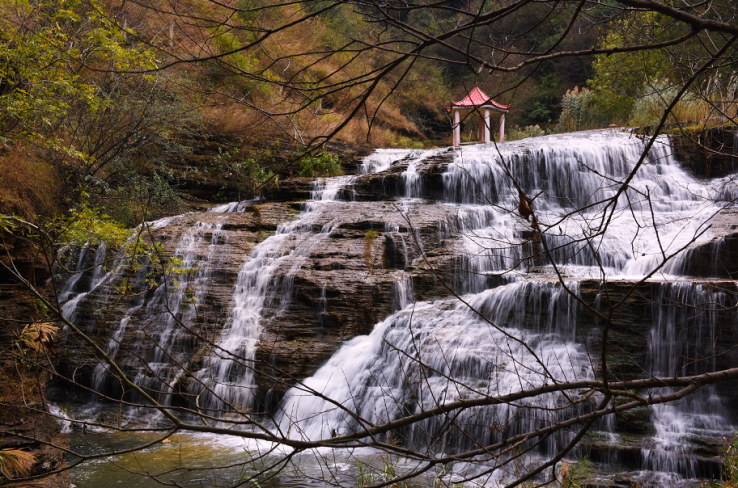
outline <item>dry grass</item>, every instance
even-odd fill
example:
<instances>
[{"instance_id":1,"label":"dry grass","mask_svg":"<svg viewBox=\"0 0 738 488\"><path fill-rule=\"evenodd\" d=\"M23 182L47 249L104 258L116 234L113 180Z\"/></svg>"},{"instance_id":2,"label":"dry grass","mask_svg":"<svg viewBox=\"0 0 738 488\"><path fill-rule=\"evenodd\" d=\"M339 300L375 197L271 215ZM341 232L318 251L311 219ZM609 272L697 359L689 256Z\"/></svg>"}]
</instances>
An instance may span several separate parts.
<instances>
[{"instance_id":1,"label":"dry grass","mask_svg":"<svg viewBox=\"0 0 738 488\"><path fill-rule=\"evenodd\" d=\"M62 185L58 179L56 169L49 163L43 161L32 151L18 144L9 147L0 154L0 213L14 214L27 218L31 218L36 215L52 215L62 199Z\"/></svg>"},{"instance_id":2,"label":"dry grass","mask_svg":"<svg viewBox=\"0 0 738 488\"><path fill-rule=\"evenodd\" d=\"M20 450L6 449L4 450L0 450L0 472L8 478L14 478L29 476L32 467L36 461L36 456L32 453Z\"/></svg>"},{"instance_id":3,"label":"dry grass","mask_svg":"<svg viewBox=\"0 0 738 488\"><path fill-rule=\"evenodd\" d=\"M729 118L735 119L738 109L738 104L733 94L726 94L719 90L715 90L707 93L699 92L690 92L685 94L675 105L669 116L667 122L701 128L728 123ZM678 91L677 86L669 83L668 80L658 80L652 84L654 85L644 89L649 91L636 101L629 122L631 126L644 126L655 125L661 118L665 110L676 96ZM734 84L738 84L738 80Z\"/></svg>"},{"instance_id":4,"label":"dry grass","mask_svg":"<svg viewBox=\"0 0 738 488\"><path fill-rule=\"evenodd\" d=\"M257 132L267 137L288 137L304 142L329 134L353 111L362 96L365 85L348 86L328 96L330 104L326 108L317 100L326 92L322 86L342 83L371 71L389 59L387 54L366 53L354 58L348 52L337 52L328 56L317 53L331 47L337 48L347 42L345 31L361 36L356 32L372 28L362 23L359 14L347 7L335 16L319 17L273 34L256 49L224 58L232 69L194 64L190 74L222 92L222 96L207 94L204 100L205 112L211 122L227 133L248 137L250 132ZM367 142L366 117L374 119L371 142L379 146L395 146L422 139L422 132L406 114L420 107L428 112L438 112L445 99L443 79L440 70L429 65L414 70L396 90L393 85L399 78L399 72L381 81L360 111L356 121L352 120L337 134L336 139L345 142ZM200 39L195 54L210 54L248 42L250 34L233 30L181 26L190 38ZM264 12L257 17L261 28L271 28L296 19L305 13L298 4ZM182 36L175 34L175 50L192 51L194 47L178 41ZM196 11L201 7L202 0L188 0L189 9ZM282 87L281 82L300 87L294 90ZM160 16L158 22L170 21L169 16ZM248 78L250 73L257 73L261 79ZM155 22L150 18L146 23L150 30ZM209 12L209 16L217 16L219 12ZM243 105L232 101L243 100ZM240 67L244 72L236 73Z\"/></svg>"},{"instance_id":5,"label":"dry grass","mask_svg":"<svg viewBox=\"0 0 738 488\"><path fill-rule=\"evenodd\" d=\"M46 348L51 344L58 334L59 328L49 321L42 323L34 323L26 325L17 335L17 340L20 346L37 352Z\"/></svg>"}]
</instances>

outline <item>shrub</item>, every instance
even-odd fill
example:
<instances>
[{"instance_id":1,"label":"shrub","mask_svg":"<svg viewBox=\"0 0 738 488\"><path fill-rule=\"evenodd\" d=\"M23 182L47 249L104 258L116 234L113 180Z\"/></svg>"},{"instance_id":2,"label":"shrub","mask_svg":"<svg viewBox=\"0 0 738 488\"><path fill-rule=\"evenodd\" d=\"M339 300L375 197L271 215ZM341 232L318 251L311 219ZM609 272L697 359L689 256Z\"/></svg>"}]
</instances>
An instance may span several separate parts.
<instances>
[{"instance_id":1,"label":"shrub","mask_svg":"<svg viewBox=\"0 0 738 488\"><path fill-rule=\"evenodd\" d=\"M507 131L506 136L506 141L513 141L533 137L538 137L546 135L546 131L538 125L533 125L521 128L517 126Z\"/></svg>"},{"instance_id":2,"label":"shrub","mask_svg":"<svg viewBox=\"0 0 738 488\"><path fill-rule=\"evenodd\" d=\"M338 156L323 152L316 155L307 155L302 157L298 162L299 171L298 175L308 177L319 177L338 176L343 174L339 162Z\"/></svg>"},{"instance_id":3,"label":"shrub","mask_svg":"<svg viewBox=\"0 0 738 488\"><path fill-rule=\"evenodd\" d=\"M604 101L598 93L585 88L580 89L576 87L572 90L568 90L561 100L562 111L559 120L554 130L557 132L568 132L605 127L610 123L611 119L605 107Z\"/></svg>"},{"instance_id":4,"label":"shrub","mask_svg":"<svg viewBox=\"0 0 738 488\"><path fill-rule=\"evenodd\" d=\"M728 445L723 450L723 456L724 460L722 480L723 482L718 485L727 488L733 488L738 487L738 435L734 434L732 439Z\"/></svg>"}]
</instances>

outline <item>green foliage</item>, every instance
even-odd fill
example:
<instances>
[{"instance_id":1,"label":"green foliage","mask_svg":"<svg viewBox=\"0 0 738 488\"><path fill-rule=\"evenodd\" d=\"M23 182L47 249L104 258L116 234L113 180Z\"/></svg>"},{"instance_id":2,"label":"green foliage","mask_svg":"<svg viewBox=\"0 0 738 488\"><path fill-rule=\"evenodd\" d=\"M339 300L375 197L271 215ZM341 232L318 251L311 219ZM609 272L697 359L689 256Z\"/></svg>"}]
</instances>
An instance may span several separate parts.
<instances>
[{"instance_id":1,"label":"green foliage","mask_svg":"<svg viewBox=\"0 0 738 488\"><path fill-rule=\"evenodd\" d=\"M97 192L91 194L90 199L115 221L126 227L132 227L138 225L145 220L153 220L165 214L174 214L182 212L182 206L180 198L175 186L178 180L173 174L168 174L166 168L157 168L150 172L141 172L134 168L121 168L121 174L128 177L97 187Z\"/></svg>"},{"instance_id":2,"label":"green foliage","mask_svg":"<svg viewBox=\"0 0 738 488\"><path fill-rule=\"evenodd\" d=\"M718 74L708 78L700 95L692 91L688 91L674 104L666 123L676 123L702 128L710 124L711 119L716 119L717 123L724 123L723 114L735 114L737 107L732 95L735 91L737 82L734 76L723 82ZM629 125L640 127L657 125L665 111L678 95L679 87L664 79L643 86L639 96L636 100L629 121ZM719 112L715 107L715 103L721 107Z\"/></svg>"},{"instance_id":3,"label":"green foliage","mask_svg":"<svg viewBox=\"0 0 738 488\"><path fill-rule=\"evenodd\" d=\"M518 127L514 127L510 129L506 132L506 141L513 141L533 137L538 137L546 135L546 131L542 129L538 124L534 126Z\"/></svg>"},{"instance_id":4,"label":"green foliage","mask_svg":"<svg viewBox=\"0 0 738 488\"><path fill-rule=\"evenodd\" d=\"M362 488L373 484L374 475L371 471L371 467L367 464L365 464L358 460L359 475L357 476L356 483L357 487Z\"/></svg>"},{"instance_id":5,"label":"green foliage","mask_svg":"<svg viewBox=\"0 0 738 488\"><path fill-rule=\"evenodd\" d=\"M156 51L146 44L136 42L136 33L128 27L124 28L103 10L102 0L8 0L0 8L0 141L22 143L35 148L56 171L55 175L66 187L67 205L74 206L82 200L127 226L137 225L146 217L179 209L179 199L165 176L166 170L160 166L164 156L180 154L188 150L176 141L196 131L201 122L196 101L177 96L173 91L190 83L175 73L146 74L141 72L158 67Z\"/></svg>"},{"instance_id":6,"label":"green foliage","mask_svg":"<svg viewBox=\"0 0 738 488\"><path fill-rule=\"evenodd\" d=\"M258 196L264 191L275 186L277 182L277 176L269 168L250 157L245 159L240 159L228 163L226 167L229 173L226 177L236 181L239 189L239 201L241 198L241 193L250 198Z\"/></svg>"},{"instance_id":7,"label":"green foliage","mask_svg":"<svg viewBox=\"0 0 738 488\"><path fill-rule=\"evenodd\" d=\"M103 243L111 248L121 248L130 237L132 232L97 209L91 207L85 200L78 207L71 211L69 216L57 219L54 223L56 228L60 229L60 236L65 244L79 246L90 245L95 246Z\"/></svg>"},{"instance_id":8,"label":"green foliage","mask_svg":"<svg viewBox=\"0 0 738 488\"><path fill-rule=\"evenodd\" d=\"M338 176L343 174L339 162L338 156L324 152L316 155L307 155L302 157L298 162L299 176L310 177L321 177Z\"/></svg>"},{"instance_id":9,"label":"green foliage","mask_svg":"<svg viewBox=\"0 0 738 488\"><path fill-rule=\"evenodd\" d=\"M678 93L678 88L665 81L658 80L650 85L643 86L638 96L635 101L629 121L629 125L634 126L649 126L657 124L663 116L664 111L673 101Z\"/></svg>"},{"instance_id":10,"label":"green foliage","mask_svg":"<svg viewBox=\"0 0 738 488\"><path fill-rule=\"evenodd\" d=\"M117 292L124 296L130 294L133 289L130 280L135 278L135 273L145 266L147 270L146 281L152 288L158 286L163 278L169 284L171 292L182 292L185 302L195 300L192 290L184 289L180 290L180 276L191 275L196 269L182 267L183 261L167 252L162 244L148 239L148 225L144 224L132 229L128 229L97 208L91 206L86 200L82 202L69 215L48 220L42 224L34 224L6 215L0 215L0 223L7 232L15 236L23 236L26 241L41 251L57 248L61 249L57 258L63 269L73 255L73 250L83 247L92 247L105 246L116 257L103 264L104 269L121 266L127 270L122 283L118 287ZM46 306L39 305L42 316L47 313Z\"/></svg>"},{"instance_id":11,"label":"green foliage","mask_svg":"<svg viewBox=\"0 0 738 488\"><path fill-rule=\"evenodd\" d=\"M584 488L592 475L591 462L585 457L571 463L563 460L559 473L560 480L558 486L565 488Z\"/></svg>"},{"instance_id":12,"label":"green foliage","mask_svg":"<svg viewBox=\"0 0 738 488\"><path fill-rule=\"evenodd\" d=\"M96 82L83 74L83 66L105 69L126 70L153 68L157 65L153 51L143 47L125 46L125 33L102 10L101 5L94 0L8 0L0 10L0 79L3 84L0 99L0 137L44 143L49 148L62 151L73 157L84 159L88 156L72 145L59 132L59 126L69 115L75 105L84 106L95 112L103 112L112 106L113 101L103 96Z\"/></svg>"},{"instance_id":13,"label":"green foliage","mask_svg":"<svg viewBox=\"0 0 738 488\"><path fill-rule=\"evenodd\" d=\"M734 434L729 443L726 439L726 446L723 450L723 457L722 482L718 485L727 488L734 488L738 487L738 435Z\"/></svg>"},{"instance_id":14,"label":"green foliage","mask_svg":"<svg viewBox=\"0 0 738 488\"><path fill-rule=\"evenodd\" d=\"M557 132L568 132L605 127L610 124L611 118L608 114L608 110L603 107L603 101L602 96L595 92L584 88L580 91L578 87L574 87L576 89L567 91L561 102L561 114L558 122L554 129Z\"/></svg>"},{"instance_id":15,"label":"green foliage","mask_svg":"<svg viewBox=\"0 0 738 488\"><path fill-rule=\"evenodd\" d=\"M39 313L42 318L48 315L48 308L40 299L36 299L35 302L39 310Z\"/></svg>"},{"instance_id":16,"label":"green foliage","mask_svg":"<svg viewBox=\"0 0 738 488\"><path fill-rule=\"evenodd\" d=\"M368 464L358 461L358 465L359 473L356 479L356 485L361 488L380 483L387 483L401 475L401 473L398 469L399 458L394 458L391 456L381 456L382 466L378 469L374 469ZM408 482L390 483L388 486L392 488L410 488Z\"/></svg>"},{"instance_id":17,"label":"green foliage","mask_svg":"<svg viewBox=\"0 0 738 488\"><path fill-rule=\"evenodd\" d=\"M220 72L223 76L222 80L231 86L237 87L246 92L258 89L264 94L268 91L269 87L268 83L260 83L254 75L266 75L266 72L260 68L260 64L255 51L243 49L243 43L235 36L227 32L220 32L216 31L214 35L213 39L217 52L222 54L226 53L230 53L224 60L222 66L224 69ZM240 74L240 76L231 76L234 74Z\"/></svg>"},{"instance_id":18,"label":"green foliage","mask_svg":"<svg viewBox=\"0 0 738 488\"><path fill-rule=\"evenodd\" d=\"M559 105L561 92L559 87L561 83L558 73L551 72L542 76L538 86L532 96L525 101L523 105L523 114L521 120L521 126L547 126L555 122L558 118L560 107Z\"/></svg>"},{"instance_id":19,"label":"green foliage","mask_svg":"<svg viewBox=\"0 0 738 488\"><path fill-rule=\"evenodd\" d=\"M651 50L629 53L622 53L596 56L593 66L595 74L591 86L599 91L617 93L631 98L636 97L642 84L648 80L666 77L671 73L672 65L669 61L667 52L660 50ZM601 44L601 48L611 48L638 43L654 42L666 37L671 33L667 28L669 19L652 12L634 13L620 22L611 24L607 35Z\"/></svg>"},{"instance_id":20,"label":"green foliage","mask_svg":"<svg viewBox=\"0 0 738 488\"><path fill-rule=\"evenodd\" d=\"M643 84L656 79L674 77L673 65L669 57L669 53L664 50L647 50L635 52L596 56L593 63L594 75L588 84L597 100L597 110L600 117L609 118L611 122L619 123L628 120L633 110L635 100L641 95ZM627 45L657 42L675 34L670 27L668 19L652 12L639 12L611 25L607 35L601 43L600 48L612 48Z\"/></svg>"},{"instance_id":21,"label":"green foliage","mask_svg":"<svg viewBox=\"0 0 738 488\"><path fill-rule=\"evenodd\" d=\"M522 123L526 125L546 125L555 121L559 110L558 106L559 100L559 96L552 93L540 93L527 100L524 106L524 114L522 118Z\"/></svg>"}]
</instances>

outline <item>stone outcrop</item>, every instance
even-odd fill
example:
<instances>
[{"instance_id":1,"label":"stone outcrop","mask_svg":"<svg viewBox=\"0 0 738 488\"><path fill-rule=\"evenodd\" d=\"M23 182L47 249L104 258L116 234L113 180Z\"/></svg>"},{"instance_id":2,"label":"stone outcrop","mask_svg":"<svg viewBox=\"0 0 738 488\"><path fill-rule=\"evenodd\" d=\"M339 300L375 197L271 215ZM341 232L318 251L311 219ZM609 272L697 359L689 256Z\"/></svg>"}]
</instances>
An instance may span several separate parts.
<instances>
[{"instance_id":1,"label":"stone outcrop","mask_svg":"<svg viewBox=\"0 0 738 488\"><path fill-rule=\"evenodd\" d=\"M287 307L281 308L279 300L272 301L263 312L263 331L255 359L266 366L257 376L259 402L271 407L295 381L308 375L329 358L342 342L356 335L368 333L374 325L397 308L395 284L402 279L410 280L416 296L430 298L447 294L453 280L455 239L449 239L444 230L453 215L447 207L408 203L401 208L389 202L329 202L330 208L314 213L317 217L306 221L304 232L319 237L326 227L331 229L309 252L287 259L278 273L281 281L286 274L292 285ZM295 219L302 204L290 202L268 202L246 206L239 213L192 213L177 217L145 233L144 238L163 245L167 255L183 255L183 241L190 239L190 258L199 268L193 272L207 272L207 285L199 289L196 280L180 277L180 287L193 287L198 309L185 335L169 346L173 359L184 358L188 371L197 372L209 358L209 344L216 339L227 319L239 270L254 246L275 233L278 225ZM144 267L135 272L120 269L117 276L100 286L81 302L75 313L75 323L84 324L84 331L105 345L120 327L122 316L128 319L117 361L132 378L141 373L141 358L153 358L153 342L165 334L156 328L166 310L157 309L157 291L152 285L152 269ZM84 388L93 385L95 363L91 361L87 344L69 334L63 368L82 388L59 387L55 392L56 399L89 398L89 392ZM107 381L102 391L116 399L121 393L118 381ZM84 293L90 284L89 272L75 284L78 293ZM184 321L188 304L181 303L175 314ZM131 289L124 297L119 289L126 278L130 280ZM87 252L85 268L93 266L94 252ZM187 390L189 375L184 375L180 390ZM420 247L426 251L426 258L413 263L421 256ZM67 259L74 263L80 257L76 254Z\"/></svg>"},{"instance_id":2,"label":"stone outcrop","mask_svg":"<svg viewBox=\"0 0 738 488\"><path fill-rule=\"evenodd\" d=\"M389 169L380 172L358 176L354 182L352 187L353 195L349 198L361 201L373 201L386 200L408 196L403 172L407 171L410 156L393 164ZM416 171L419 175L419 196L430 201L442 201L444 196L443 174L448 166L453 160L454 156L453 149L449 149L421 160L416 165Z\"/></svg>"},{"instance_id":3,"label":"stone outcrop","mask_svg":"<svg viewBox=\"0 0 738 488\"><path fill-rule=\"evenodd\" d=\"M709 221L709 241L695 244L688 248L678 270L679 274L703 278L738 279L738 210L732 207L726 207Z\"/></svg>"},{"instance_id":4,"label":"stone outcrop","mask_svg":"<svg viewBox=\"0 0 738 488\"><path fill-rule=\"evenodd\" d=\"M374 325L396 309L395 285L401 278L411 281L416 299L429 300L461 291L457 278L464 272L453 207L416 202L392 202L392 196L403 196L402 171L407 162L400 162L385 172L357 177L348 191L353 191L355 201L332 202L307 224L306 232L316 235L331 228L320 244L278 273L289 276L291 289L287 307L271 302L264 311L264 326L256 360L268 366L257 375L259 401L267 408L273 407L285 390L317 369L342 342L356 335L368 333ZM175 345L173 351L187 358L189 371L197 371L208 357L208 342L216 339L229 314L231 299L240 267L253 248L276 231L279 225L297 218L313 186L308 179L294 179L282 183L276 201L251 203L232 213L192 213L179 216L148 232L145 238L163 244L169 254L175 254L185 235L200 226L205 226L192 250L195 262L207 264L207 286L197 290L197 308L188 338ZM145 272L122 274L99 289L77 309L76 318L93 337L109 338L129 309L136 308L123 338L124 344L143 344L152 339L144 331L152 320L148 307L156 295ZM645 339L650 328L655 285L644 282L631 291L631 282L609 282L608 287L612 302L624 301L614 314L610 335L611 349L610 374L631 379L642 375L646 359ZM729 234L720 247L720 269L706 274L705 260L714 261L714 243L695 246L683 263L685 269L703 270L704 278L732 277L738 263L733 263L733 243L738 234ZM91 385L93 371L86 346L70 336L65 363L67 372L83 385ZM442 197L442 173L451 159L446 152L420 162L424 197ZM601 320L583 304L578 310L578 320L592 350L600 349ZM592 307L602 290L598 281L584 281L579 284L582 300ZM145 357L152 353L142 345L132 357L119 359L131 374L141 366L135 354ZM121 298L117 288L127 276L139 293ZM728 212L714 222L717 234L729 229L734 217ZM503 285L506 281L489 275L487 286ZM704 287L730 286L730 282L707 282ZM81 293L90 282L83 277L77 285ZM120 393L112 383L106 392L114 397ZM213 226L219 226L218 239L213 239ZM720 333L728 334L727 324ZM91 266L92 252L86 265Z\"/></svg>"},{"instance_id":5,"label":"stone outcrop","mask_svg":"<svg viewBox=\"0 0 738 488\"><path fill-rule=\"evenodd\" d=\"M183 197L192 199L191 206L202 207L204 202L222 200L229 201L252 196L241 193L244 183L226 162L252 157L258 163L271 169L278 175L278 187L284 183L289 188L295 179L288 178L293 172L297 176L298 166L296 162L304 152L304 147L282 141L281 145L273 139L243 140L228 135L194 135L190 134L186 140L181 141L181 149L170 154L162 155L162 160L168 170L166 175L173 187L177 188ZM369 147L330 142L325 145L325 151L338 157L340 166L345 173L352 173L361 159L373 150ZM278 188L267 191L271 195L279 195L284 193Z\"/></svg>"},{"instance_id":6,"label":"stone outcrop","mask_svg":"<svg viewBox=\"0 0 738 488\"><path fill-rule=\"evenodd\" d=\"M397 308L395 284L403 278L411 279L416 296L443 296L444 283L450 283L452 271L449 244L439 241L440 224L450 217L447 209L440 207L413 205L403 211L387 203L357 202L336 202L316 225L320 227L329 223L333 225L328 237L303 260L297 272L292 275L292 297L286 309L267 320L257 355L260 364L273 365L256 378L263 392L270 392L266 401L270 407L297 380L307 376L328 359L341 343L356 335L369 333L374 325ZM419 244L438 255L445 254L447 259L434 258L435 273L426 265L408 266L420 256Z\"/></svg>"},{"instance_id":7,"label":"stone outcrop","mask_svg":"<svg viewBox=\"0 0 738 488\"><path fill-rule=\"evenodd\" d=\"M738 168L738 130L735 126L716 127L694 132L686 131L670 138L676 153L677 157L684 168L698 178L712 178L723 177L735 173Z\"/></svg>"}]
</instances>

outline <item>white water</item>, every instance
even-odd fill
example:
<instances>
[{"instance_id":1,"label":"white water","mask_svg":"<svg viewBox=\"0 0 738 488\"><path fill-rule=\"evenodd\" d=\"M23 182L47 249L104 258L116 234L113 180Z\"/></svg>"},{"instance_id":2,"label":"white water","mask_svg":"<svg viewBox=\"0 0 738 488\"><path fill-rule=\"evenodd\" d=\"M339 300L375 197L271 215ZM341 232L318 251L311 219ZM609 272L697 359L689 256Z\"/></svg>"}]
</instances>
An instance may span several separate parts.
<instances>
[{"instance_id":1,"label":"white water","mask_svg":"<svg viewBox=\"0 0 738 488\"><path fill-rule=\"evenodd\" d=\"M76 320L77 307L91 294L102 289L104 285L120 274L126 265L127 261L108 256L106 244L102 243L96 247L93 262L89 264L89 254L91 250L87 242L80 250L73 272L66 280L59 292L58 300L61 306L61 310L64 317L73 322ZM167 217L151 222L145 222L146 229L152 230L163 227L169 224L172 219ZM80 286L81 281L86 275L88 279L84 286ZM108 289L103 293L110 293Z\"/></svg>"},{"instance_id":2,"label":"white water","mask_svg":"<svg viewBox=\"0 0 738 488\"><path fill-rule=\"evenodd\" d=\"M315 374L288 392L280 406L278 428L295 438L319 439L360 430L365 425L347 412L377 424L460 398L501 394L559 381L595 378L594 370L575 323L575 300L550 279L532 280L532 269L552 275L553 266L538 257L547 246L555 263L575 293L581 278L633 279L649 275L668 282L678 278L683 268L680 256L663 263L693 241L706 242L714 237L703 224L721 208L715 202L729 194L727 182L703 185L680 169L664 139L660 139L618 202L609 201L640 157L644 142L626 133L604 131L546 137L503 144L463 147L444 175L445 207L455 211L455 217L441 223L441 239L452 240L460 252L455 286L467 304L454 300L415 303L410 276L398 272L392 315L376 325L370 334L347 341ZM318 180L301 214L252 249L240 267L227 322L196 377L205 391L199 405L206 410L253 406L255 385L253 362L264 326L290 305L293 278L309 255L323 243L345 216L326 221L326 212L339 199L352 200L353 176ZM439 452L493 441L545 425L573 412L556 410L567 401L558 393L514 405L480 408L461 415L452 429L435 419L401 432L404 440L418 448ZM715 432L726 429L725 410L714 392L706 392L694 402L655 407L656 433L642 447L643 466L653 471L694 476L694 466L680 446L697 430ZM406 213L409 200L423 197L423 187L417 164L441 151L379 150L364 160L363 174L387 170L394 164L406 165L397 209ZM162 347L139 351L148 363L136 381L153 389L162 377L169 386L158 393L164 402L178 377L168 360L182 330L172 318L165 318L152 333ZM674 374L676 366L667 362L679 357L687 339L672 340L675 327L685 319L672 316L677 306L658 302L649 348L653 374ZM185 324L194 320L198 302L187 304L183 294L167 296L159 288L145 305L134 303L107 344L114 356L131 317L140 313L139 307L156 314L166 299ZM217 233L217 228L202 229L200 223L183 236L174 254L183 258L182 267L198 269L184 284L198 288L206 287L211 253L203 259L190 250L201 247L203 236ZM412 244L396 224L385 224L384 232L395 244L394 268L402 269L416 261L417 228ZM530 198L542 231L541 242L531 242L532 226L517 215L518 196L511 175ZM687 305L720 301L694 285L683 285L676 296ZM547 455L569 438L563 433L537 448L536 455ZM714 322L707 313L699 323L701 340L706 341ZM244 205L229 204L211 209L216 213L240 211ZM95 383L105 375L95 370ZM490 289L491 282L508 284Z\"/></svg>"},{"instance_id":3,"label":"white water","mask_svg":"<svg viewBox=\"0 0 738 488\"><path fill-rule=\"evenodd\" d=\"M572 304L559 285L519 281L534 264L530 225L517 215L518 195L509 175L514 176L533 203L543 235L555 264L568 278L640 279L647 275L670 282L679 277L686 248L713 239L705 224L720 208L718 191L693 179L678 166L664 137L659 139L626 190L616 202L611 200L640 157L645 142L626 133L603 131L540 138L499 145L499 154L491 144L458 149L455 160L443 176L447 205L458 205L457 218L443 224L451 235L460 235L463 254L458 288L467 304L482 310L483 319L455 300L410 304L375 326L371 334L349 340L312 376L288 392L281 406L279 428L291 436L313 440L360 430L368 425L381 423L466 396L495 395L556 381L593 378L592 363L576 334ZM643 468L664 473L664 478L695 475L694 462L683 457L687 437L698 430L710 433L729 431L729 420L714 390L709 390L682 404L654 407L656 433L643 447ZM490 433L489 425L505 425L504 436L555 421L563 413L547 411L563 400L553 394L516 407L479 408L456 419L455 428L428 421L401 434L406 441L436 452L475 443L488 444L504 432ZM675 374L664 358L678 359L686 343L686 332L675 347L670 331L679 320L663 316L654 324L649 347L655 374ZM693 285L685 284L681 299L687 311L711 299ZM415 168L411 162L407 170L405 196L419 197ZM487 291L488 276L500 276L514 283ZM679 305L659 302L654 315L669 315ZM702 337L715 328L708 313L700 323ZM407 160L420 161L432 152L407 154ZM561 439L553 439L537 452L550 452ZM532 317L524 317L526 307L539 311ZM371 163L373 169L388 169L386 164ZM611 418L602 425L613 425Z\"/></svg>"},{"instance_id":4,"label":"white water","mask_svg":"<svg viewBox=\"0 0 738 488\"><path fill-rule=\"evenodd\" d=\"M73 274L59 293L59 302L61 305L61 310L64 317L73 322L76 318L77 306L86 296L97 288L111 274L104 271L104 267L107 256L106 246L101 244L96 247L94 258L92 265L92 275L86 287L83 291L78 290L78 284L87 265L87 255L90 249L85 245L81 250Z\"/></svg>"},{"instance_id":5,"label":"white water","mask_svg":"<svg viewBox=\"0 0 738 488\"><path fill-rule=\"evenodd\" d=\"M252 365L265 320L270 320L265 315L266 308L272 316L285 310L291 298L292 290L292 278L306 258L328 238L335 225L339 223L338 218L323 224L319 232L314 232L315 223L322 220L322 211L341 198L342 192L351 196L351 185L354 178L349 176L320 179L313 184L310 200L304 204L303 211L294 221L279 225L276 234L259 243L251 252L240 269L234 293L230 316L212 352L206 359L206 365L197 375L198 380L207 390L200 403L202 408L225 409L252 404L255 385ZM411 160L418 152L402 150L379 150L365 159L361 169L364 174L385 170L393 163L404 158ZM408 296L412 287L403 280L398 286L397 306L403 306L410 300ZM214 211L234 211L235 205L217 207Z\"/></svg>"},{"instance_id":6,"label":"white water","mask_svg":"<svg viewBox=\"0 0 738 488\"><path fill-rule=\"evenodd\" d=\"M500 155L488 146L474 146L460 151L455 163L444 176L447 200L472 204L485 204L486 219L466 217L465 222L473 223L465 233L470 244L468 254L498 262L487 267L495 272L516 265L523 269L519 248L512 250L521 241L514 233L524 222L517 215L518 196L507 173L515 176L529 197L536 197L533 205L548 245L556 262L576 275L598 277L603 270L609 277L638 278L650 273L704 230L704 222L722 207L713 202L714 193L682 170L674 159L666 138L660 138L630 184L630 189L619 197L617 208L605 207L606 199L614 197L621 183L639 159L644 144L640 139L625 133L606 131L543 137L500 145ZM597 256L604 269L600 270L592 249L596 250ZM590 207L570 215L573 208ZM713 236L706 234L701 237L702 242Z\"/></svg>"},{"instance_id":7,"label":"white water","mask_svg":"<svg viewBox=\"0 0 738 488\"><path fill-rule=\"evenodd\" d=\"M292 222L280 224L276 233L255 246L240 269L234 293L230 315L211 354L206 358L205 367L197 373L198 380L207 390L199 405L204 408L229 410L236 406L252 405L254 398L253 391L255 387L253 362L264 321L285 311L291 299L293 278L312 251L320 248L322 242L330 237L331 232L339 220L334 219L322 224L319 232L315 232L317 223L323 220L322 211L327 209L338 200L342 191L349 191L354 177L338 177L327 179L319 179L314 183L310 201L305 203L301 214ZM393 158L403 157L405 153L398 151L369 158L365 161L367 171L388 166Z\"/></svg>"},{"instance_id":8,"label":"white water","mask_svg":"<svg viewBox=\"0 0 738 488\"><path fill-rule=\"evenodd\" d=\"M168 277L148 287L149 291L154 290L149 298L143 293L135 293L125 299L128 306L117 327L109 331L107 341L100 345L111 358L116 359L126 332L133 322L148 339L125 345L126 349L139 358L138 371L135 382L146 389L163 403L168 404L171 388L179 375L172 363L182 362L188 351L183 350L182 343L188 340L186 328L178 326L180 322L190 328L196 317L211 276L211 268L218 246L223 244L226 237L218 223L197 222L183 233L171 257L179 261L169 269ZM60 295L64 316L74 321L79 306L89 297L95 297L98 310L92 310L93 318L112 312L105 307L117 306L108 299L115 292L112 287L120 286L115 281L127 273L128 260L115 259L106 273L103 269L103 264L107 258L105 246L100 244L96 251L91 278L85 290L77 294L73 293L82 274L73 275L66 283ZM95 391L107 394L111 386L116 391L115 375L110 374L107 363L99 361L93 369L90 387ZM128 285L133 291L143 286L150 268L146 266L140 266L130 275ZM149 231L167 226L174 222L171 217L145 224ZM78 268L84 266L88 250L85 246L80 252ZM204 257L197 254L203 246L208 250Z\"/></svg>"},{"instance_id":9,"label":"white water","mask_svg":"<svg viewBox=\"0 0 738 488\"><path fill-rule=\"evenodd\" d=\"M332 403L312 395L311 391L322 392L362 418L376 424L462 398L511 393L522 386L538 386L551 381L568 381L591 378L584 349L574 343L574 324L557 318L566 317L574 303L560 288L549 285L543 287L521 282L487 291L469 298L469 306L482 312L484 319L456 300L411 304L377 325L370 335L357 337L348 342L313 376L289 392L283 403L284 412L280 428L294 436L315 439L328 437L334 428L344 435L361 429L362 425ZM466 431L480 438L492 437L487 426L497 423L501 425L512 415L519 420L508 427L506 434L513 435L522 429L544 424L551 419L543 409L563 404L563 398L553 394L545 396L544 403L476 409L465 417L456 419L459 425L468 424ZM438 427L428 422L414 427L410 436L418 444L427 446L426 432L432 432ZM527 300L548 302L531 324L525 322ZM464 443L462 437L449 436L441 440L457 446ZM564 314L552 314L554 306L563 307Z\"/></svg>"},{"instance_id":10,"label":"white water","mask_svg":"<svg viewBox=\"0 0 738 488\"><path fill-rule=\"evenodd\" d=\"M653 374L659 376L680 376L715 370L715 325L719 312L727 309L725 293L707 289L702 286L688 283L660 284L659 294L653 306L654 326L650 333L647 364L652 366ZM653 411L655 434L642 448L646 469L659 472L678 473L694 478L698 475L696 462L692 456L693 448L689 441L692 437L717 443L721 440L721 432L728 430L731 422L726 413L726 409L714 386L701 390L678 403L655 405ZM653 394L670 394L669 389L656 389Z\"/></svg>"}]
</instances>

